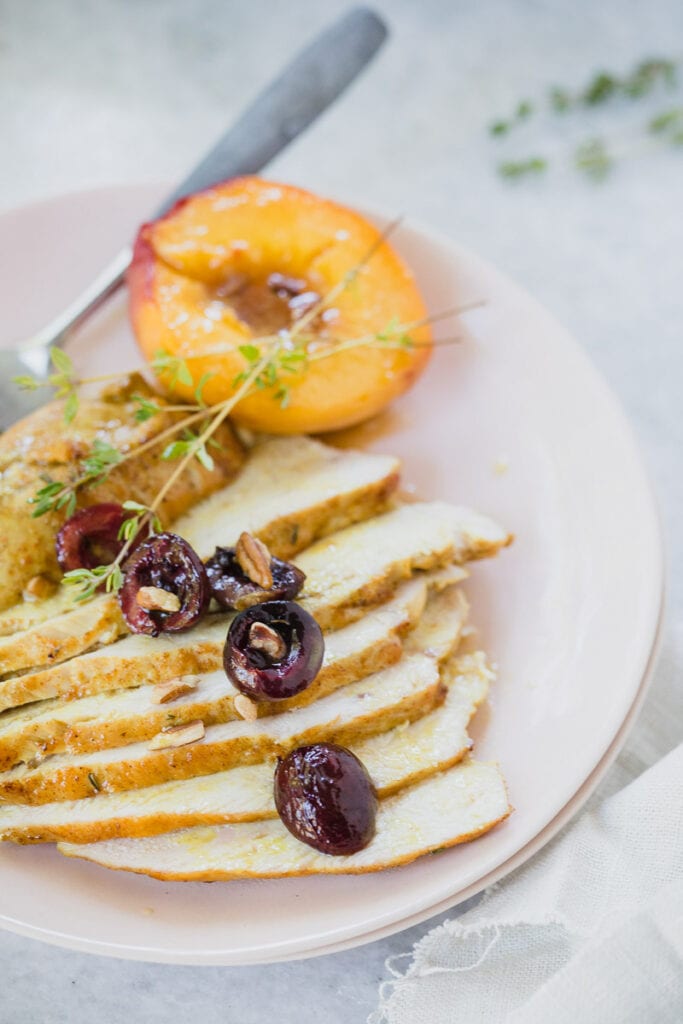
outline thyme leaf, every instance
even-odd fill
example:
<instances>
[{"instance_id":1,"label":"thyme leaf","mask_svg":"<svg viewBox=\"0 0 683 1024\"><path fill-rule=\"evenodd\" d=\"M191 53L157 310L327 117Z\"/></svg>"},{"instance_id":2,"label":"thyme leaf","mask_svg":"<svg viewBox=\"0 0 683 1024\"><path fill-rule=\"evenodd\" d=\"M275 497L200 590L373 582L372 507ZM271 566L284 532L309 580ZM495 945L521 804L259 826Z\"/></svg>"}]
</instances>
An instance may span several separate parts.
<instances>
[{"instance_id":1,"label":"thyme leaf","mask_svg":"<svg viewBox=\"0 0 683 1024\"><path fill-rule=\"evenodd\" d=\"M577 149L575 155L575 163L577 168L595 181L602 181L611 171L613 164L613 160L604 142L599 139L591 139L581 144Z\"/></svg>"},{"instance_id":2,"label":"thyme leaf","mask_svg":"<svg viewBox=\"0 0 683 1024\"><path fill-rule=\"evenodd\" d=\"M123 582L123 573L120 565L116 562L109 565L102 565L89 569L83 568L69 571L63 576L62 584L74 590L74 597L77 602L82 602L90 599L100 587L104 586L106 593L113 593L119 590Z\"/></svg>"},{"instance_id":3,"label":"thyme leaf","mask_svg":"<svg viewBox=\"0 0 683 1024\"><path fill-rule=\"evenodd\" d=\"M96 438L88 455L82 462L83 475L81 479L82 483L93 484L101 482L107 477L111 469L122 461L123 456L121 451L106 441Z\"/></svg>"},{"instance_id":4,"label":"thyme leaf","mask_svg":"<svg viewBox=\"0 0 683 1024\"><path fill-rule=\"evenodd\" d=\"M207 445L202 441L201 436L190 430L185 430L181 439L171 442L163 451L161 457L164 461L173 461L187 456L195 457L203 467L210 471L216 467L214 461L207 449Z\"/></svg>"},{"instance_id":5,"label":"thyme leaf","mask_svg":"<svg viewBox=\"0 0 683 1024\"><path fill-rule=\"evenodd\" d=\"M135 420L141 423L149 420L162 411L162 407L155 401L149 397L144 395L134 394L131 399L138 407L135 412Z\"/></svg>"},{"instance_id":6,"label":"thyme leaf","mask_svg":"<svg viewBox=\"0 0 683 1024\"><path fill-rule=\"evenodd\" d=\"M196 401L199 406L206 407L206 403L204 399L204 391L206 386L217 374L210 372L206 372L201 376L199 381L197 384L194 392Z\"/></svg>"},{"instance_id":7,"label":"thyme leaf","mask_svg":"<svg viewBox=\"0 0 683 1024\"><path fill-rule=\"evenodd\" d=\"M44 484L28 502L36 507L32 510L32 518L38 518L53 510L58 511L65 508L67 517L72 516L76 508L77 499L74 486L53 480L46 476Z\"/></svg>"},{"instance_id":8,"label":"thyme leaf","mask_svg":"<svg viewBox=\"0 0 683 1024\"><path fill-rule=\"evenodd\" d=\"M41 386L40 382L34 377L30 375L20 375L12 378L12 383L14 384L22 390L29 391L33 391L38 390Z\"/></svg>"},{"instance_id":9,"label":"thyme leaf","mask_svg":"<svg viewBox=\"0 0 683 1024\"><path fill-rule=\"evenodd\" d=\"M136 538L144 525L147 525L152 533L160 533L162 528L160 519L154 510L147 506L132 500L126 500L122 506L125 510L135 513L125 519L119 531L118 539L128 542Z\"/></svg>"},{"instance_id":10,"label":"thyme leaf","mask_svg":"<svg viewBox=\"0 0 683 1024\"><path fill-rule=\"evenodd\" d=\"M532 175L537 175L545 172L548 166L548 161L544 158L536 156L514 161L503 161L498 164L498 172L503 178L515 180Z\"/></svg>"},{"instance_id":11,"label":"thyme leaf","mask_svg":"<svg viewBox=\"0 0 683 1024\"><path fill-rule=\"evenodd\" d=\"M188 387L194 387L193 377L186 360L172 355L162 349L156 352L151 364L151 368L157 377L166 379L167 384L171 389L179 383Z\"/></svg>"},{"instance_id":12,"label":"thyme leaf","mask_svg":"<svg viewBox=\"0 0 683 1024\"><path fill-rule=\"evenodd\" d=\"M683 144L683 107L676 107L661 113L649 121L648 128L651 134L654 134L675 145L679 145Z\"/></svg>"}]
</instances>

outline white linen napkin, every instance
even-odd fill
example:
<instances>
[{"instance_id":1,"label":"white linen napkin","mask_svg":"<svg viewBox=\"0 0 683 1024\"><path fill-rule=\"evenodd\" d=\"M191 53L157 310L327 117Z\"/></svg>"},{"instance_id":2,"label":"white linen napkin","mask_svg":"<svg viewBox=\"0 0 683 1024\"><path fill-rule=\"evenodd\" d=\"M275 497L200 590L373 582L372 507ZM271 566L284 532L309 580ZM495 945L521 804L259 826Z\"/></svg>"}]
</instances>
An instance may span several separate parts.
<instances>
[{"instance_id":1,"label":"white linen napkin","mask_svg":"<svg viewBox=\"0 0 683 1024\"><path fill-rule=\"evenodd\" d=\"M375 1024L452 1024L457 1021L485 1024L682 1024L683 1020L683 744L615 795L593 800L584 813L539 854L508 879L489 890L476 907L430 931L414 948L412 961L406 973L399 973L388 963L395 979L382 985L380 1009L368 1019Z\"/></svg>"}]
</instances>

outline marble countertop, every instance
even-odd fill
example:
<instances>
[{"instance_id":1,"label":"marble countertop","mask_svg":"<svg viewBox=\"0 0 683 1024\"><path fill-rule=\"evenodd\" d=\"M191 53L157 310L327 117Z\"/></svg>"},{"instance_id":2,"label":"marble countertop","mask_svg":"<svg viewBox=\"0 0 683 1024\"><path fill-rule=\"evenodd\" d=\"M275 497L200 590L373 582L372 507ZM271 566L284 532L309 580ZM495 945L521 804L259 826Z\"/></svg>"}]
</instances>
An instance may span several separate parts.
<instances>
[{"instance_id":1,"label":"marble countertop","mask_svg":"<svg viewBox=\"0 0 683 1024\"><path fill-rule=\"evenodd\" d=\"M673 97L662 94L593 113L533 118L506 141L491 139L485 127L521 99L543 96L550 84L580 85L599 68L625 72L643 58L671 54L683 34L683 7L672 0L574 0L421 0L376 0L392 28L392 40L368 72L324 118L271 166L270 174L325 193L411 215L436 225L512 274L574 332L624 404L644 453L661 505L671 566L668 622L653 688L638 725L638 742L629 744L606 783L616 789L622 764L647 766L668 749L649 741L654 734L678 740L681 723L660 721L662 704L683 664L683 546L678 516L683 505L683 452L681 254L683 250L683 150L644 142L640 126L660 110L683 103L683 82ZM0 25L0 134L3 140L2 205L6 208L62 192L111 183L178 178L302 42L349 5L336 1L293 0L289 5L231 0L59 0L4 0ZM250 968L192 968L117 961L46 946L10 933L0 933L0 962L4 983L0 1023L166 1021L189 1012L204 1024L295 1021L299 1024L363 1021L375 1007L386 958L406 951L436 920L357 950L307 961ZM576 141L597 132L625 152L608 180L598 185L575 172L570 157ZM496 160L540 152L551 156L550 169L532 180L504 181L495 173Z\"/></svg>"}]
</instances>

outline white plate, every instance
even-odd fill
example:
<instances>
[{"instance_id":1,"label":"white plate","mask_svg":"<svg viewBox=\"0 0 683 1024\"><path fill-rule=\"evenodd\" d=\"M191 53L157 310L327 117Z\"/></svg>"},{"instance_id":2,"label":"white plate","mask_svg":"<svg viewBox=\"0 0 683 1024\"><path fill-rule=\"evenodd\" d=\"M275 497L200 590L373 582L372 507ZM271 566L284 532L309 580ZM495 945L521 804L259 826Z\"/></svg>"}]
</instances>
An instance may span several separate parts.
<instances>
[{"instance_id":1,"label":"white plate","mask_svg":"<svg viewBox=\"0 0 683 1024\"><path fill-rule=\"evenodd\" d=\"M409 222L396 233L393 241L413 267L433 312L481 297L487 306L466 316L467 338L462 345L440 349L416 389L378 422L345 438L404 457L405 477L422 495L469 503L501 520L517 536L514 546L492 562L475 566L468 590L483 644L499 665L499 680L488 708L479 713L474 730L477 757L501 761L516 811L506 823L476 842L382 875L220 884L166 884L59 857L51 848L0 848L0 924L23 934L90 952L175 963L232 964L282 960L338 950L391 933L456 904L515 867L543 845L581 805L618 750L644 694L661 609L662 557L659 527L651 492L627 423L607 387L569 335L526 294L476 256ZM0 246L14 256L2 282L3 339L10 342L41 326L131 234L160 192L149 186L74 194L9 213L0 219ZM119 301L76 341L77 358L97 368L132 366L135 354Z\"/></svg>"}]
</instances>

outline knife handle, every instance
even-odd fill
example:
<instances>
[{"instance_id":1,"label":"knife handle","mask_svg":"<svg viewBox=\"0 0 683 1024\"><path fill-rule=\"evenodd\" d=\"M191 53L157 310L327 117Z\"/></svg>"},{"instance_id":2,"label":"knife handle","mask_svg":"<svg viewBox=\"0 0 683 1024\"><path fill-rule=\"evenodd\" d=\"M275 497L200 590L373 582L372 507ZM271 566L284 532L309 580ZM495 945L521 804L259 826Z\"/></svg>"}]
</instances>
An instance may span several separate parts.
<instances>
[{"instance_id":1,"label":"knife handle","mask_svg":"<svg viewBox=\"0 0 683 1024\"><path fill-rule=\"evenodd\" d=\"M181 198L232 177L255 173L265 166L332 104L368 63L387 37L387 27L370 8L360 7L350 11L315 38L258 97L170 196L166 198L154 216L162 216Z\"/></svg>"},{"instance_id":2,"label":"knife handle","mask_svg":"<svg viewBox=\"0 0 683 1024\"><path fill-rule=\"evenodd\" d=\"M315 38L256 99L210 151L151 216L162 216L181 198L230 178L259 171L312 123L351 83L379 49L388 34L386 26L374 12L365 7L358 7L346 14ZM120 252L79 297L26 343L25 347L32 348L63 344L69 332L81 324L122 285L132 253L129 247Z\"/></svg>"}]
</instances>

